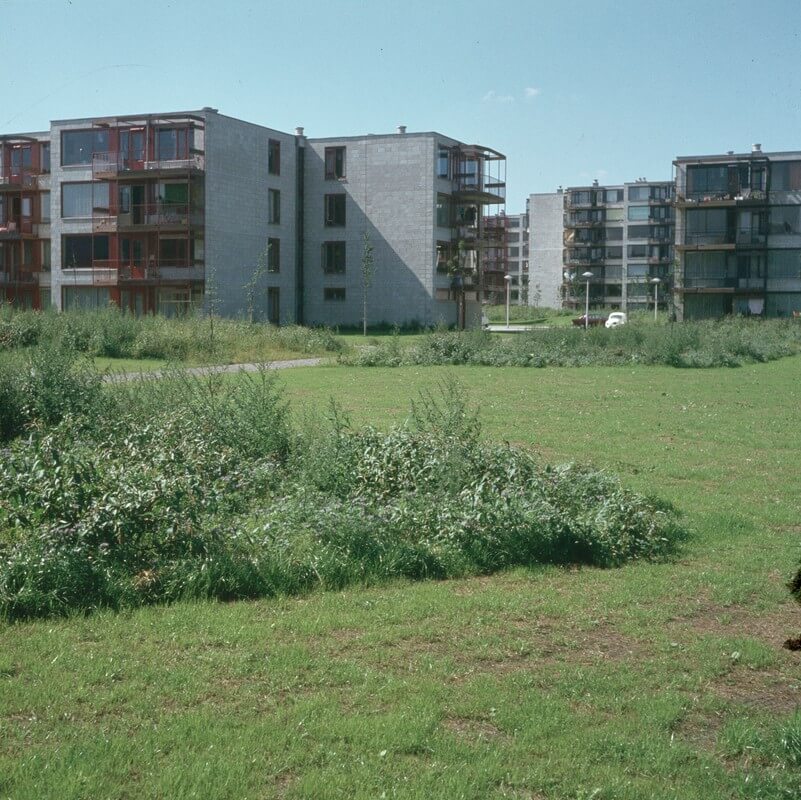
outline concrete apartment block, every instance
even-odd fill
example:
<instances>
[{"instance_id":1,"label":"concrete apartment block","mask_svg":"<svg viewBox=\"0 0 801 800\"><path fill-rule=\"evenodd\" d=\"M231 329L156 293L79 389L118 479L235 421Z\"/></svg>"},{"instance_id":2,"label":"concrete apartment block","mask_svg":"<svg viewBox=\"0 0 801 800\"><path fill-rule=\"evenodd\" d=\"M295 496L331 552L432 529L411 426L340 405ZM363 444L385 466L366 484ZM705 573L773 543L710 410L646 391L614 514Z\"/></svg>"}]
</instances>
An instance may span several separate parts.
<instances>
[{"instance_id":1,"label":"concrete apartment block","mask_svg":"<svg viewBox=\"0 0 801 800\"><path fill-rule=\"evenodd\" d=\"M563 263L563 240L564 194L560 191L553 193L531 194L527 202L527 210L529 222L529 303L533 302L533 290L538 286L539 298L538 304L545 307L558 308L562 307Z\"/></svg>"},{"instance_id":2,"label":"concrete apartment block","mask_svg":"<svg viewBox=\"0 0 801 800\"><path fill-rule=\"evenodd\" d=\"M53 121L49 133L0 135L0 300L38 308L102 307L111 303L134 313L180 314L204 306L226 316L253 316L279 324L293 322L358 325L363 317L361 263L365 233L374 249L375 275L369 295L368 318L371 323L435 325L479 319L481 299L502 285L505 263L492 226L484 227L485 210L505 202L505 157L491 149L462 143L436 133L397 134L308 140L298 128L294 135L222 115L214 108L192 111Z\"/></svg>"},{"instance_id":3,"label":"concrete apartment block","mask_svg":"<svg viewBox=\"0 0 801 800\"><path fill-rule=\"evenodd\" d=\"M296 281L297 148L295 136L212 112L205 112L205 263L207 296L209 283L213 279L218 314L231 317L248 314L250 303L246 286L257 271L260 258L266 262L267 272L258 279L253 291L254 318L282 323L294 322L296 305ZM270 173L269 154L272 143L275 162ZM269 297L278 308L269 309ZM277 198L277 211L271 208ZM267 252L268 242L272 252Z\"/></svg>"},{"instance_id":4,"label":"concrete apartment block","mask_svg":"<svg viewBox=\"0 0 801 800\"><path fill-rule=\"evenodd\" d=\"M535 295L536 289L529 285L529 219L527 213L506 216L506 258L508 273L511 277L510 292L510 302L519 305L540 304L538 299Z\"/></svg>"},{"instance_id":5,"label":"concrete apartment block","mask_svg":"<svg viewBox=\"0 0 801 800\"><path fill-rule=\"evenodd\" d=\"M395 134L391 135L307 140L305 162L304 258L305 316L308 323L335 325L357 324L362 316L362 276L361 265L365 233L373 248L375 274L368 296L368 321L394 324L455 322L455 304L436 299L436 268L437 257L435 219L437 188L434 172L439 138L434 134ZM345 249L344 272L325 263L327 243L342 242ZM331 219L335 195L344 198L344 220ZM326 151L330 168L332 158L341 158L344 175L326 174Z\"/></svg>"},{"instance_id":6,"label":"concrete apartment block","mask_svg":"<svg viewBox=\"0 0 801 800\"><path fill-rule=\"evenodd\" d=\"M674 162L676 181L676 268L673 300L677 319L699 319L733 314L773 317L792 317L801 313L801 152L764 152L759 144L754 144L750 152L678 157Z\"/></svg>"}]
</instances>

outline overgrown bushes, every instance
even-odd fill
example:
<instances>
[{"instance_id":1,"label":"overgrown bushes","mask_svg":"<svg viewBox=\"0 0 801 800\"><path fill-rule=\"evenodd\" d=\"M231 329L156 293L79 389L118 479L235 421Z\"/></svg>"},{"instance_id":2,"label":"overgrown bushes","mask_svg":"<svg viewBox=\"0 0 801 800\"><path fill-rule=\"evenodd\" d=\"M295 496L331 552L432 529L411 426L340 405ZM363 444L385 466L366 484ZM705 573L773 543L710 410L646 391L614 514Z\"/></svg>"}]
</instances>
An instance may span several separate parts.
<instances>
[{"instance_id":1,"label":"overgrown bushes","mask_svg":"<svg viewBox=\"0 0 801 800\"><path fill-rule=\"evenodd\" d=\"M612 476L575 466L548 468L521 450L482 444L478 424L455 387L448 388L440 399L424 398L414 406L408 422L387 432L352 429L335 406L327 419L293 429L273 376L264 372L232 382L175 375L162 381L106 388L88 426L78 408L51 427L36 426L27 440L15 440L0 463L0 612L7 620L86 611L99 607L125 607L186 597L237 598L282 594L397 577L444 577L491 571L518 564L579 562L609 567L636 558L658 558L671 550L684 534L667 504L626 491Z\"/></svg>"},{"instance_id":2,"label":"overgrown bushes","mask_svg":"<svg viewBox=\"0 0 801 800\"><path fill-rule=\"evenodd\" d=\"M86 355L120 358L150 358L174 361L215 359L229 361L258 360L261 354L271 351L283 351L303 353L340 352L343 348L342 342L329 329L294 326L277 327L234 320L214 319L213 334L208 320L201 317L170 319L158 316L136 318L112 308L94 311L50 312L22 311L0 306L0 351L42 345L63 345Z\"/></svg>"},{"instance_id":3,"label":"overgrown bushes","mask_svg":"<svg viewBox=\"0 0 801 800\"><path fill-rule=\"evenodd\" d=\"M403 349L392 341L340 357L344 363L361 366L438 365L466 364L488 366L542 367L551 366L609 366L639 364L681 367L730 367L752 362L775 360L801 351L801 326L791 320L754 320L733 318L724 320L655 325L643 321L608 330L602 327L585 330L574 328L555 328L548 330L537 330L506 337L479 331L458 332L439 330L429 334L416 344Z\"/></svg>"}]
</instances>

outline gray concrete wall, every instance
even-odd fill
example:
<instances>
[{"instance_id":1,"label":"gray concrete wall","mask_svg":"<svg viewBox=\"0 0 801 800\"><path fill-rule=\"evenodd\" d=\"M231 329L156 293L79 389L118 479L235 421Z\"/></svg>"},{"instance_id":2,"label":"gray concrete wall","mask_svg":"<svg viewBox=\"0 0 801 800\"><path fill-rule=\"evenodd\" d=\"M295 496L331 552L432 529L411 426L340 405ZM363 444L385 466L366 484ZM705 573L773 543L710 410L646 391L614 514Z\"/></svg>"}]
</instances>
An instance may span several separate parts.
<instances>
[{"instance_id":1,"label":"gray concrete wall","mask_svg":"<svg viewBox=\"0 0 801 800\"><path fill-rule=\"evenodd\" d=\"M438 142L453 144L451 140L431 134L393 134L339 139L308 139L306 147L304 232L305 296L305 319L308 324L359 325L362 319L362 284L361 265L364 232L368 233L374 250L375 273L368 297L368 323L375 324L383 322L402 325L417 322L424 325L455 321L455 303L435 300L436 286L448 287L447 276L436 275L436 238L450 238L450 230L438 232L435 223L437 187L444 184L440 191L450 191L450 182L434 178ZM322 246L325 241L344 241L346 248L346 270L344 274L324 274L322 266ZM324 216L325 195L339 193L346 195L346 223L344 227L326 227ZM346 151L345 178L326 180L324 158L326 147L344 147ZM324 291L328 288L345 288L346 300L324 300Z\"/></svg>"},{"instance_id":2,"label":"gray concrete wall","mask_svg":"<svg viewBox=\"0 0 801 800\"><path fill-rule=\"evenodd\" d=\"M207 289L210 279L215 285L217 311L223 316L245 316L248 304L245 286L252 277L269 237L280 239L280 273L265 275L260 279L256 295L255 309L258 320L267 318L267 287L278 287L280 294L280 317L282 323L295 322L296 195L297 163L295 136L211 112L206 112L205 257ZM268 192L269 188L280 191L280 224L268 224ZM271 138L280 142L280 175L268 174L268 143Z\"/></svg>"},{"instance_id":3,"label":"gray concrete wall","mask_svg":"<svg viewBox=\"0 0 801 800\"><path fill-rule=\"evenodd\" d=\"M563 233L564 193L552 193L532 194L529 199L529 297L531 303L538 284L540 293L539 305L552 308L561 308L561 288L563 276Z\"/></svg>"}]
</instances>

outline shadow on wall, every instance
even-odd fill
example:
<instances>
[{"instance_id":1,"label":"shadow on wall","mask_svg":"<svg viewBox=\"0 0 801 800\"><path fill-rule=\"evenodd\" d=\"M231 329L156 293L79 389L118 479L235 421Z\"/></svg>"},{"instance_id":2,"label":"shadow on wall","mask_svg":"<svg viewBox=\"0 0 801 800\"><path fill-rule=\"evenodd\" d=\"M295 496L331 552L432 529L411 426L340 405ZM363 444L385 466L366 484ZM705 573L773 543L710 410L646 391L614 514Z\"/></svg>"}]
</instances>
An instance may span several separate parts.
<instances>
[{"instance_id":1,"label":"shadow on wall","mask_svg":"<svg viewBox=\"0 0 801 800\"><path fill-rule=\"evenodd\" d=\"M372 284L368 290L367 324L434 325L440 322L454 324L456 316L455 302L435 300L436 286L446 287L450 281L436 272L436 250L434 240L434 189L425 187L425 175L411 175L409 166L397 160L378 164L372 157L373 141L344 142L347 160L343 178L325 179L324 146L306 145L306 185L304 235L304 307L306 324L358 326L363 319L363 289L362 266L365 231L372 245L374 263ZM376 137L376 141L388 142L385 137Z\"/></svg>"}]
</instances>

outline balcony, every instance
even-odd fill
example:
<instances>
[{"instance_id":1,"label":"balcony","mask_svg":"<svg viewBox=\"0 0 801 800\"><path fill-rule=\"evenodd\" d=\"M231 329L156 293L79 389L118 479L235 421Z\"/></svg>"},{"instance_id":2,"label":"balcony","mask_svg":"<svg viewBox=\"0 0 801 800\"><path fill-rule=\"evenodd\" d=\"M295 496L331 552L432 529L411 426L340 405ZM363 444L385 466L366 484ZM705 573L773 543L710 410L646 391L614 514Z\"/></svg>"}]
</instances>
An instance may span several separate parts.
<instances>
[{"instance_id":1,"label":"balcony","mask_svg":"<svg viewBox=\"0 0 801 800\"><path fill-rule=\"evenodd\" d=\"M16 167L7 165L0 168L0 191L4 190L37 189L37 178L42 173L41 169L37 169L29 166L23 167Z\"/></svg>"},{"instance_id":2,"label":"balcony","mask_svg":"<svg viewBox=\"0 0 801 800\"><path fill-rule=\"evenodd\" d=\"M135 229L182 228L202 226L203 222L203 216L201 212L191 210L189 205L184 203L156 202L132 205L129 210L119 213L116 218L117 227L121 230ZM464 239L472 238L465 234Z\"/></svg>"},{"instance_id":3,"label":"balcony","mask_svg":"<svg viewBox=\"0 0 801 800\"><path fill-rule=\"evenodd\" d=\"M191 151L183 158L136 159L122 153L104 152L94 153L92 157L92 170L94 178L122 178L128 176L140 176L145 173L180 171L201 172L205 170L205 153Z\"/></svg>"},{"instance_id":4,"label":"balcony","mask_svg":"<svg viewBox=\"0 0 801 800\"><path fill-rule=\"evenodd\" d=\"M760 189L743 188L738 190L715 191L693 191L683 194L678 192L673 203L680 208L714 206L724 207L745 206L758 206L767 205L769 201L769 195L767 191Z\"/></svg>"}]
</instances>

